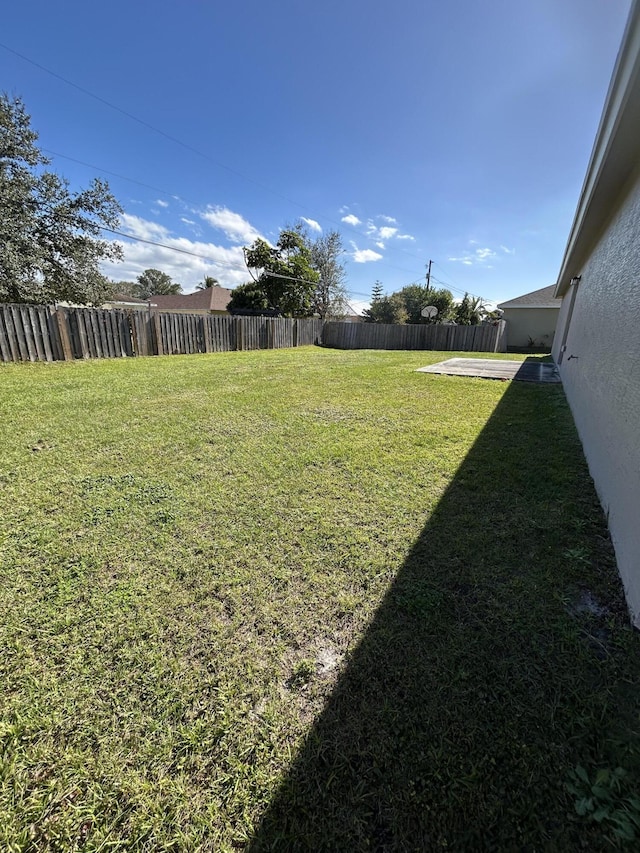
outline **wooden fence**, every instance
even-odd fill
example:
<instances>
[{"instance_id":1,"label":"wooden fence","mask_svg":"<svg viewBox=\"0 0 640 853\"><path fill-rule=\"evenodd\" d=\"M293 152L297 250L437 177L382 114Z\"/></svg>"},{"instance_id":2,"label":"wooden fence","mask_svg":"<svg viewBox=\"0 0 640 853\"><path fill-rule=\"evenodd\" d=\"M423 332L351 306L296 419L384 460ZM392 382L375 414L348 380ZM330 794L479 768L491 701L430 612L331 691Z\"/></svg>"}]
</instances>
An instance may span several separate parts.
<instances>
[{"instance_id":1,"label":"wooden fence","mask_svg":"<svg viewBox=\"0 0 640 853\"><path fill-rule=\"evenodd\" d=\"M319 342L324 324L321 320L158 313L150 314L146 311L126 311L117 309L77 308L15 304L0 305L0 359L4 362L69 360L87 358L111 358L133 356L184 354L279 348L311 345Z\"/></svg>"},{"instance_id":2,"label":"wooden fence","mask_svg":"<svg viewBox=\"0 0 640 853\"><path fill-rule=\"evenodd\" d=\"M471 326L456 326L440 324L408 325L373 324L326 322L322 332L322 342L326 346L344 349L426 350L492 352L506 352L506 321L500 321L494 324Z\"/></svg>"},{"instance_id":3,"label":"wooden fence","mask_svg":"<svg viewBox=\"0 0 640 853\"><path fill-rule=\"evenodd\" d=\"M429 325L397 325L324 322L318 319L300 319L220 316L88 308L70 308L16 304L0 304L0 359L6 362L71 360L75 359L204 353L293 347L318 343L341 349L389 349L493 352L506 351L506 323L501 321L495 325L463 326Z\"/></svg>"}]
</instances>

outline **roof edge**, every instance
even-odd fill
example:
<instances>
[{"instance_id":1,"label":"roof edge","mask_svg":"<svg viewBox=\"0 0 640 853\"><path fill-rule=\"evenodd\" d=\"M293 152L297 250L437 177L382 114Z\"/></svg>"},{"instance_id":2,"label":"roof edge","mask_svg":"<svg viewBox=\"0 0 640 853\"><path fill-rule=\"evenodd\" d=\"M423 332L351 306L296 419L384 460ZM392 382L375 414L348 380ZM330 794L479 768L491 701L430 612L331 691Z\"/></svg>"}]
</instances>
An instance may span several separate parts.
<instances>
[{"instance_id":1,"label":"roof edge","mask_svg":"<svg viewBox=\"0 0 640 853\"><path fill-rule=\"evenodd\" d=\"M510 301L497 304L496 308L505 309L525 309L529 310L534 309L559 309L561 305L561 300L557 298L554 302L531 304L523 304Z\"/></svg>"},{"instance_id":2,"label":"roof edge","mask_svg":"<svg viewBox=\"0 0 640 853\"><path fill-rule=\"evenodd\" d=\"M580 273L580 266L607 219L610 205L621 190L634 167L637 157L637 118L640 114L640 0L633 0L606 98L602 114L556 285L555 296L560 297L566 293L572 278Z\"/></svg>"}]
</instances>

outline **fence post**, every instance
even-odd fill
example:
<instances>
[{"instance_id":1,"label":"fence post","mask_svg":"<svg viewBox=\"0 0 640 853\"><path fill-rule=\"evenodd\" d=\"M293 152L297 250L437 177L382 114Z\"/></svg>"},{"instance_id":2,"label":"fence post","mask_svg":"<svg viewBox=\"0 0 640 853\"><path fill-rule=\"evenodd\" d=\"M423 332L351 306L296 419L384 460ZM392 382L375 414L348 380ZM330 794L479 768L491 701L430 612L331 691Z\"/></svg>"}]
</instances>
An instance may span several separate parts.
<instances>
[{"instance_id":1,"label":"fence post","mask_svg":"<svg viewBox=\"0 0 640 853\"><path fill-rule=\"evenodd\" d=\"M203 328L204 350L206 354L212 352L211 335L211 324L213 315L208 315L203 316Z\"/></svg>"},{"instance_id":2,"label":"fence post","mask_svg":"<svg viewBox=\"0 0 640 853\"><path fill-rule=\"evenodd\" d=\"M155 331L157 355L163 355L164 353L163 349L162 336L160 317L158 313L152 314L152 317Z\"/></svg>"},{"instance_id":3,"label":"fence post","mask_svg":"<svg viewBox=\"0 0 640 853\"><path fill-rule=\"evenodd\" d=\"M59 308L55 310L55 316L64 360L72 360L74 359L70 336L67 321L66 310Z\"/></svg>"}]
</instances>

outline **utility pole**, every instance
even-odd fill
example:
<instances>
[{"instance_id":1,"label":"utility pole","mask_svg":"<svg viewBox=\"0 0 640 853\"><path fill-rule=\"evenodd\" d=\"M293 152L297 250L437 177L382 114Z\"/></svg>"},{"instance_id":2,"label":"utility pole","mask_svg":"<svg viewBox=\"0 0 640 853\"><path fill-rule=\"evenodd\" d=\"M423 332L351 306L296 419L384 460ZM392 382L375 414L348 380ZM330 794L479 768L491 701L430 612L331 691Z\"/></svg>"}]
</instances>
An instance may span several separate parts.
<instances>
[{"instance_id":1,"label":"utility pole","mask_svg":"<svg viewBox=\"0 0 640 853\"><path fill-rule=\"evenodd\" d=\"M431 272L432 260L430 259L428 263L427 273L426 276L426 281L427 287L429 290L430 286Z\"/></svg>"}]
</instances>

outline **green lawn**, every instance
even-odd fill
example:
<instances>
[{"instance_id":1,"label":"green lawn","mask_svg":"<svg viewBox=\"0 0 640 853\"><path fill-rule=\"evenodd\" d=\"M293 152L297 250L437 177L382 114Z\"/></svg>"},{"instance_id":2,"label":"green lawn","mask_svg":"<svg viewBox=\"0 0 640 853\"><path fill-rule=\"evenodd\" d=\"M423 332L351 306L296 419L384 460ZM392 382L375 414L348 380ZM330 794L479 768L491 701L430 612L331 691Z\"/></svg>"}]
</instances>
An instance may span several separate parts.
<instances>
[{"instance_id":1,"label":"green lawn","mask_svg":"<svg viewBox=\"0 0 640 853\"><path fill-rule=\"evenodd\" d=\"M0 849L10 851L246 851L599 850L618 844L637 818L639 645L628 620L603 519L561 388L420 374L414 368L460 354L306 349L90 362L0 366L0 418L4 427L0 458Z\"/></svg>"}]
</instances>

